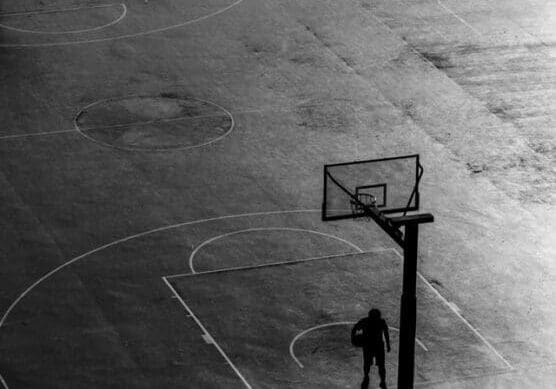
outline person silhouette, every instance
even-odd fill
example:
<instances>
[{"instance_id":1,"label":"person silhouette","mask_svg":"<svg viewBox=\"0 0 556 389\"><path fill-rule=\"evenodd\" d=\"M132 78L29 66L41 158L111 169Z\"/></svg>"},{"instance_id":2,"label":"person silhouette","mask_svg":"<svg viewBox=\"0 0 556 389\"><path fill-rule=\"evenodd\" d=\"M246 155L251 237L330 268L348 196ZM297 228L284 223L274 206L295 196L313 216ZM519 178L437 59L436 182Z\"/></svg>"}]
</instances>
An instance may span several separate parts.
<instances>
[{"instance_id":1,"label":"person silhouette","mask_svg":"<svg viewBox=\"0 0 556 389\"><path fill-rule=\"evenodd\" d=\"M367 389L369 385L369 371L374 359L377 366L380 378L380 388L386 389L386 383L385 354L383 336L386 342L386 348L389 353L391 349L390 346L389 331L385 320L381 318L381 314L380 310L373 308L368 313L368 317L363 318L356 323L352 329L351 335L353 344L358 343L356 338L360 338L360 345L363 349L363 366L364 378L360 389Z\"/></svg>"}]
</instances>

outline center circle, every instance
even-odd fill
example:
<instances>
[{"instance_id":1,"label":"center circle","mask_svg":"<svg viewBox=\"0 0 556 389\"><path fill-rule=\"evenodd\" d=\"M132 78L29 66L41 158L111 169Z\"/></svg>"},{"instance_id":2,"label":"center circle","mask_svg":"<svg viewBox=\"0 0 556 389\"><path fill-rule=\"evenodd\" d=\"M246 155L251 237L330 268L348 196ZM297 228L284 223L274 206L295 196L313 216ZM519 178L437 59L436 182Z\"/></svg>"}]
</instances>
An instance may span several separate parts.
<instances>
[{"instance_id":1,"label":"center circle","mask_svg":"<svg viewBox=\"0 0 556 389\"><path fill-rule=\"evenodd\" d=\"M181 97L175 94L164 93L158 96L128 96L101 100L88 105L77 114L74 120L75 129L87 139L108 147L132 151L159 151L182 150L203 146L218 141L233 131L234 121L230 112L215 103L191 97Z\"/></svg>"}]
</instances>

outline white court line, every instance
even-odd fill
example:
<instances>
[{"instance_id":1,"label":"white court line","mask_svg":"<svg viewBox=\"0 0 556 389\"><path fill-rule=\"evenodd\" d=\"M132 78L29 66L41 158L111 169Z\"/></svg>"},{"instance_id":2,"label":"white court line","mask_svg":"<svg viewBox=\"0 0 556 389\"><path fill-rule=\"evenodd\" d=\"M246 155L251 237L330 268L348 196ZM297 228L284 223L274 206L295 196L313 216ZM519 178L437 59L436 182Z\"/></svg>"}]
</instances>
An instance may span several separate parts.
<instances>
[{"instance_id":1,"label":"white court line","mask_svg":"<svg viewBox=\"0 0 556 389\"><path fill-rule=\"evenodd\" d=\"M433 292L459 319L486 345L488 349L496 355L506 366L508 368L513 370L514 368L494 347L471 323L464 318L458 310L454 308L446 298L442 296L434 286L419 272L417 272L417 275ZM403 255L395 248L390 248L390 250L394 251L403 262Z\"/></svg>"},{"instance_id":2,"label":"white court line","mask_svg":"<svg viewBox=\"0 0 556 389\"><path fill-rule=\"evenodd\" d=\"M190 277L200 276L210 274L249 270L286 265L290 265L307 262L323 260L351 256L356 256L382 252L391 250L389 248L380 248L371 250L346 253L335 254L305 258L294 260L290 260L251 265L223 268L192 273L191 272L166 275L165 278L169 279L173 278Z\"/></svg>"},{"instance_id":3,"label":"white court line","mask_svg":"<svg viewBox=\"0 0 556 389\"><path fill-rule=\"evenodd\" d=\"M51 135L60 134L64 133L77 132L74 128L69 130L63 130L46 132L42 132L32 133L22 134L6 135L0 136L0 140L6 140L22 138L40 136L44 136Z\"/></svg>"},{"instance_id":4,"label":"white court line","mask_svg":"<svg viewBox=\"0 0 556 389\"><path fill-rule=\"evenodd\" d=\"M296 356L294 350L295 343L302 337L308 333L315 330L328 327L335 326L352 325L357 322L351 321L340 321L338 322L328 323L315 326L302 331L294 337L290 344L289 349L290 355L295 362L297 363L300 368L304 368L304 366L299 360ZM428 348L416 337L415 340L418 345L425 351L428 352ZM389 329L399 333L399 328L388 326Z\"/></svg>"},{"instance_id":5,"label":"white court line","mask_svg":"<svg viewBox=\"0 0 556 389\"><path fill-rule=\"evenodd\" d=\"M299 228L277 227L266 227L262 228L252 228L241 230L234 231L216 236L204 241L195 248L190 255L188 261L190 270L193 274L197 273L194 267L193 262L196 255L199 250L205 246L217 240L227 237L240 234L252 232L263 231L285 231L302 232L314 234L324 236L333 239L337 240L350 246L359 252L364 252L361 248L351 242L337 236L313 230L303 229Z\"/></svg>"},{"instance_id":6,"label":"white court line","mask_svg":"<svg viewBox=\"0 0 556 389\"><path fill-rule=\"evenodd\" d=\"M47 31L29 30L10 26L0 23L0 27L9 30L26 33L45 35L52 35L75 34L97 31L107 28L118 23L126 17L127 13L127 6L123 3L119 4L115 3L113 4L100 5L56 10L42 11L36 11L0 15L0 17L5 16L33 15L40 14L59 13L75 11L83 9L106 8L116 6L121 6L122 11L119 17L106 24L86 29L63 31Z\"/></svg>"},{"instance_id":7,"label":"white court line","mask_svg":"<svg viewBox=\"0 0 556 389\"><path fill-rule=\"evenodd\" d=\"M73 258L53 269L41 277L24 290L12 303L5 312L0 321L0 329L5 323L10 313L21 300L30 292L41 283L59 271L72 264L93 254L97 253L106 249L126 242L138 238L155 233L207 222L226 220L230 219L248 217L286 214L303 213L319 213L323 210L317 209L302 209L298 210L266 211L214 217L195 220L168 225L149 230L122 238L100 246Z\"/></svg>"},{"instance_id":8,"label":"white court line","mask_svg":"<svg viewBox=\"0 0 556 389\"><path fill-rule=\"evenodd\" d=\"M0 382L5 389L9 389L9 388L6 382L0 373Z\"/></svg>"},{"instance_id":9,"label":"white court line","mask_svg":"<svg viewBox=\"0 0 556 389\"><path fill-rule=\"evenodd\" d=\"M0 44L0 47L11 48L23 48L44 47L65 46L81 44L98 43L144 36L178 28L202 21L225 12L243 2L245 0L236 0L235 2L221 9L200 17L176 24L168 26L131 34L127 34L111 37L85 40L69 41L60 42L40 43L19 44L15 43L11 44Z\"/></svg>"},{"instance_id":10,"label":"white court line","mask_svg":"<svg viewBox=\"0 0 556 389\"><path fill-rule=\"evenodd\" d=\"M199 327L203 333L205 339L207 338L211 340L211 342L234 371L244 384L246 388L252 389L251 385L248 382L217 342L214 337L210 334L201 322L187 305L181 297L165 277L161 277L167 286L172 292L186 310L190 316L196 323Z\"/></svg>"}]
</instances>

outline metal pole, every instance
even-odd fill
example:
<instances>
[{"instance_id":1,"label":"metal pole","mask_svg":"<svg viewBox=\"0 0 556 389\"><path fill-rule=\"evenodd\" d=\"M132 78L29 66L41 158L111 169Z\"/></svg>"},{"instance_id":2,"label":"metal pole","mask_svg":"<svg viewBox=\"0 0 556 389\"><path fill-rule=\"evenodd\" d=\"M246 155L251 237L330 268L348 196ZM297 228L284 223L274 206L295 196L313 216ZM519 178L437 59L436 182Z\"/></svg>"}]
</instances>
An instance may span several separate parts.
<instances>
[{"instance_id":1,"label":"metal pole","mask_svg":"<svg viewBox=\"0 0 556 389\"><path fill-rule=\"evenodd\" d=\"M416 322L416 288L418 241L418 231L419 223L409 223L405 225L404 247L403 282L403 290L401 300L400 331L398 374L398 389L413 389L414 383L414 358L415 344Z\"/></svg>"}]
</instances>

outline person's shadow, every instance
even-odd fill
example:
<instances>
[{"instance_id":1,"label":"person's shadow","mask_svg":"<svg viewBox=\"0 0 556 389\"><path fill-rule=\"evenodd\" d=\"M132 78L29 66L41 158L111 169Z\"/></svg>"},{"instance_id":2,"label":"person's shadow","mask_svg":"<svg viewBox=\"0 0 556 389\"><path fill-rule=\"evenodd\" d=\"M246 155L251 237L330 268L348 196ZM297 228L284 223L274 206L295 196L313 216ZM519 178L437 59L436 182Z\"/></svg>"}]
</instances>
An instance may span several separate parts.
<instances>
[{"instance_id":1,"label":"person's shadow","mask_svg":"<svg viewBox=\"0 0 556 389\"><path fill-rule=\"evenodd\" d=\"M352 329L351 334L352 345L363 348L363 369L364 377L361 385L361 389L368 389L369 385L369 377L370 367L374 362L378 368L380 380L380 388L386 389L385 349L383 338L386 343L386 349L389 353L391 351L388 327L384 319L382 319L380 310L374 308L369 311L368 316L359 320Z\"/></svg>"}]
</instances>

